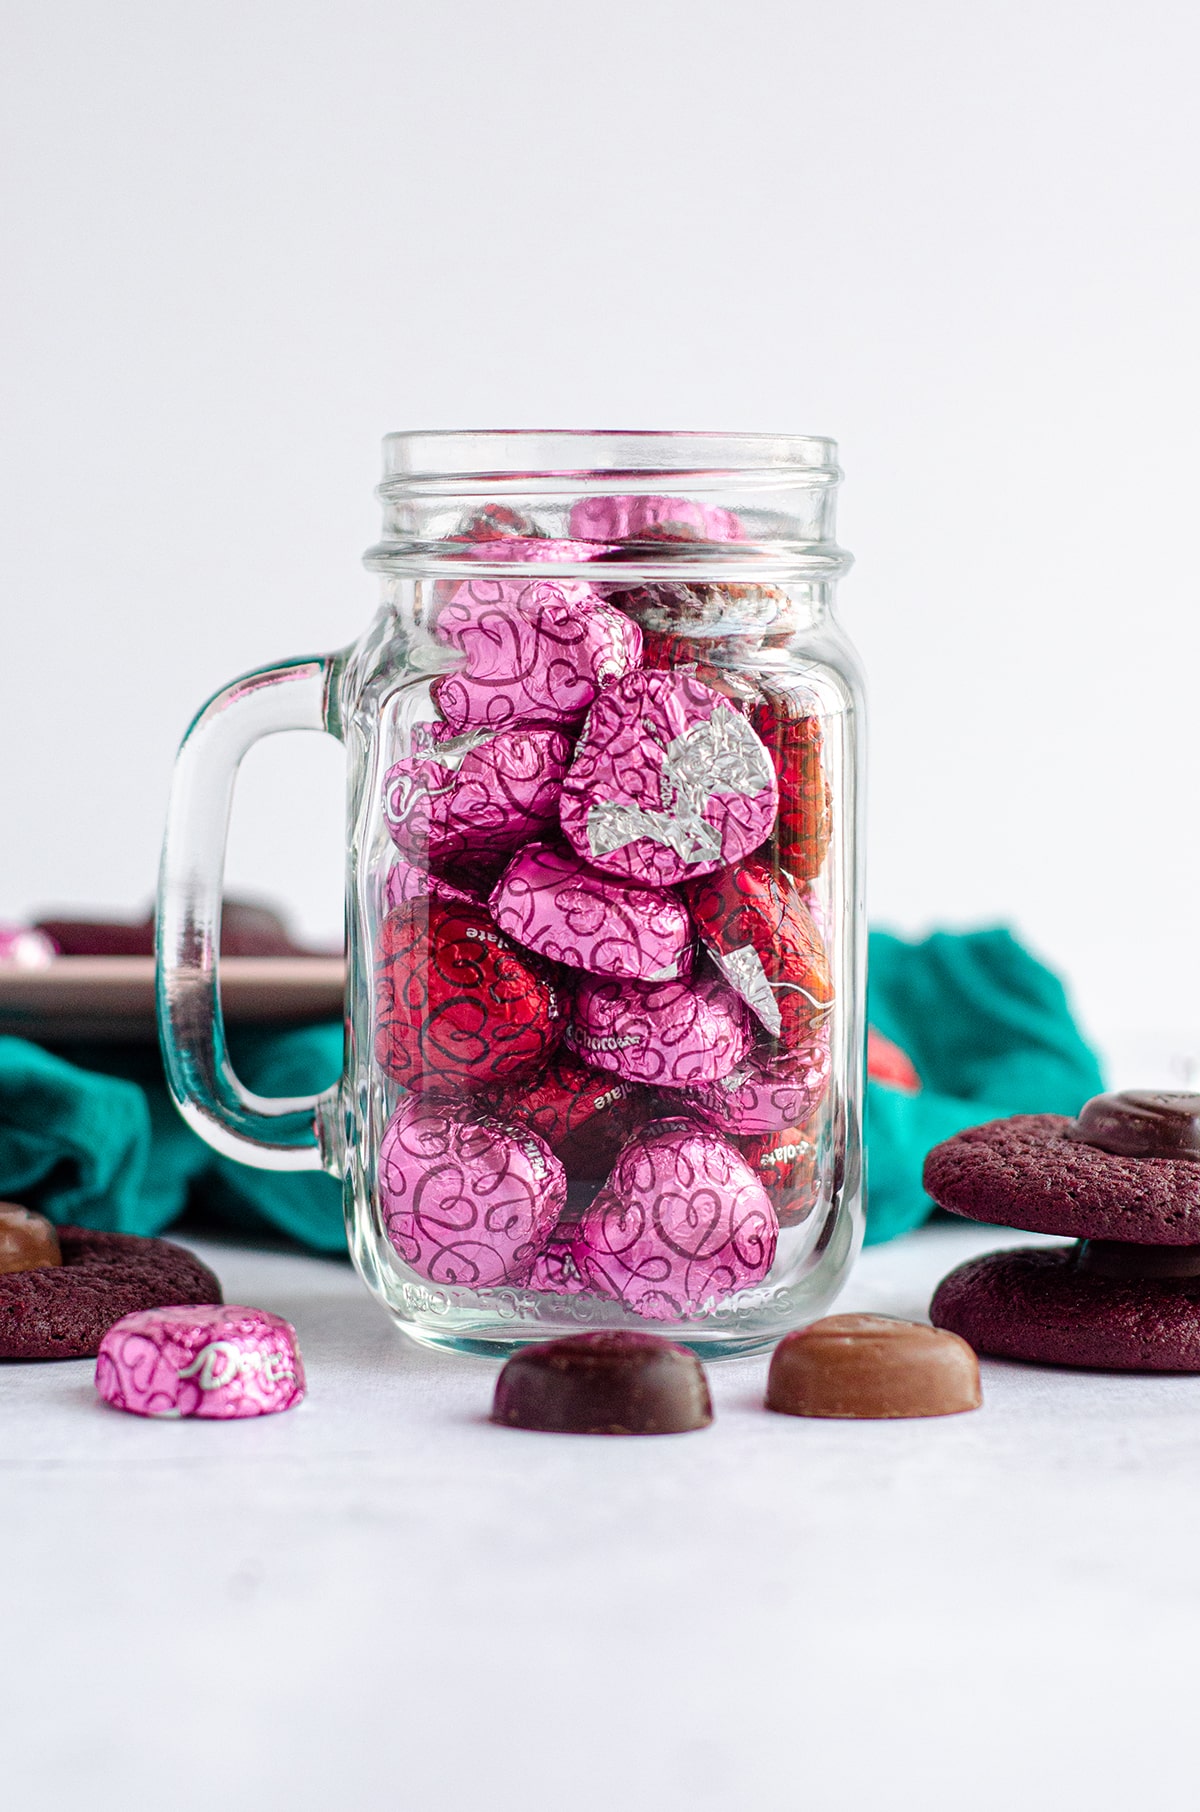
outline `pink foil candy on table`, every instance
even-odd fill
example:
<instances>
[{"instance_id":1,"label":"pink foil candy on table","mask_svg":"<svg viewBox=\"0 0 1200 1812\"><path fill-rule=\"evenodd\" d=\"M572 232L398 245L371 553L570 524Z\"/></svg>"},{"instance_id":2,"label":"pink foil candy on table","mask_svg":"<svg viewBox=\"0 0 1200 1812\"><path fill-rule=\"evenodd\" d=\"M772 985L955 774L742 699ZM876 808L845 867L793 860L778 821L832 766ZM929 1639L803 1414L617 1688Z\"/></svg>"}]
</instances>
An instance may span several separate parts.
<instances>
[{"instance_id":1,"label":"pink foil candy on table","mask_svg":"<svg viewBox=\"0 0 1200 1812\"><path fill-rule=\"evenodd\" d=\"M733 863L759 847L772 831L779 789L769 754L747 719L714 689L692 675L640 670L608 686L592 707L561 790L561 827L579 856L594 867L662 888Z\"/></svg>"},{"instance_id":2,"label":"pink foil candy on table","mask_svg":"<svg viewBox=\"0 0 1200 1812\"><path fill-rule=\"evenodd\" d=\"M752 1056L749 1061L717 1080L687 1091L687 1104L714 1127L733 1136L784 1130L809 1120L826 1093L830 1071L829 1037L818 1031L801 1049L774 1060Z\"/></svg>"},{"instance_id":3,"label":"pink foil candy on table","mask_svg":"<svg viewBox=\"0 0 1200 1812\"><path fill-rule=\"evenodd\" d=\"M712 1310L733 1293L763 1280L775 1259L778 1225L772 1202L739 1153L714 1134L683 1120L653 1123L634 1136L620 1154L607 1183L581 1217L571 1242L572 1257L586 1287L648 1318L675 1320Z\"/></svg>"},{"instance_id":4,"label":"pink foil candy on table","mask_svg":"<svg viewBox=\"0 0 1200 1812\"><path fill-rule=\"evenodd\" d=\"M568 1046L588 1064L643 1083L680 1089L724 1077L742 1061L750 1046L749 1013L744 1003L724 982L707 978L692 986L682 982L623 982L607 978L585 977L577 988L573 1014L565 1035Z\"/></svg>"},{"instance_id":5,"label":"pink foil candy on table","mask_svg":"<svg viewBox=\"0 0 1200 1812\"><path fill-rule=\"evenodd\" d=\"M268 1311L241 1305L187 1305L145 1310L126 1315L106 1332L99 1348L94 1382L101 1397L117 1408L153 1418L236 1419L280 1412L300 1403L305 1394L305 1375L293 1327Z\"/></svg>"},{"instance_id":6,"label":"pink foil candy on table","mask_svg":"<svg viewBox=\"0 0 1200 1812\"><path fill-rule=\"evenodd\" d=\"M390 836L398 849L419 867L508 856L518 845L551 829L557 819L561 786L571 754L571 742L561 729L550 726L516 726L492 733L481 729L451 736L442 725L420 726L414 736L414 753L391 766L384 780L384 814Z\"/></svg>"},{"instance_id":7,"label":"pink foil candy on table","mask_svg":"<svg viewBox=\"0 0 1200 1812\"><path fill-rule=\"evenodd\" d=\"M405 1263L434 1285L480 1288L525 1283L566 1202L566 1178L562 1165L542 1139L527 1128L505 1127L488 1118L466 1121L450 1103L412 1098L401 1106L389 1121L380 1148L378 1183L380 1204L388 1238Z\"/></svg>"},{"instance_id":8,"label":"pink foil candy on table","mask_svg":"<svg viewBox=\"0 0 1200 1812\"><path fill-rule=\"evenodd\" d=\"M491 896L491 910L497 924L518 942L552 960L598 974L631 979L673 979L690 975L693 951L692 928L687 909L676 894L592 870L571 851L542 842L517 852Z\"/></svg>"},{"instance_id":9,"label":"pink foil candy on table","mask_svg":"<svg viewBox=\"0 0 1200 1812\"><path fill-rule=\"evenodd\" d=\"M480 578L461 582L438 614L432 630L436 639L465 655L463 668L434 680L430 693L447 723L456 732L524 723L574 723L582 717L603 685L637 667L641 656L641 631L635 623L609 605L586 580Z\"/></svg>"},{"instance_id":10,"label":"pink foil candy on table","mask_svg":"<svg viewBox=\"0 0 1200 1812\"><path fill-rule=\"evenodd\" d=\"M636 539L731 541L743 539L743 526L735 514L684 497L615 495L580 498L571 508L568 527L570 535L589 541L614 542Z\"/></svg>"},{"instance_id":11,"label":"pink foil candy on table","mask_svg":"<svg viewBox=\"0 0 1200 1812\"><path fill-rule=\"evenodd\" d=\"M24 970L45 968L52 964L57 954L57 945L46 933L33 927L18 925L0 925L0 965L10 965Z\"/></svg>"}]
</instances>

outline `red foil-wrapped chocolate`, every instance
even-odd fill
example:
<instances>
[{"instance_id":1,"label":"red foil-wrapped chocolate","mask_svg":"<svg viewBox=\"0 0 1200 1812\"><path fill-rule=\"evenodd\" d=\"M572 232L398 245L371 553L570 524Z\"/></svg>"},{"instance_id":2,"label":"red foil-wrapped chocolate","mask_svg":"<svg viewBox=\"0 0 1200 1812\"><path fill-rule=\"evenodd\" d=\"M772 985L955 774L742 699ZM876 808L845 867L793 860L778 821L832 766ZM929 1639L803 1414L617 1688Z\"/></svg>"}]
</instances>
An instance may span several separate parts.
<instances>
[{"instance_id":1,"label":"red foil-wrapped chocolate","mask_svg":"<svg viewBox=\"0 0 1200 1812\"><path fill-rule=\"evenodd\" d=\"M464 1121L449 1104L432 1099L409 1099L397 1110L386 1128L380 1148L378 1184L381 1211L388 1238L407 1265L434 1284L480 1288L525 1282L566 1201L566 1181L562 1166L541 1139L527 1129L506 1128L493 1121Z\"/></svg>"},{"instance_id":2,"label":"red foil-wrapped chocolate","mask_svg":"<svg viewBox=\"0 0 1200 1812\"><path fill-rule=\"evenodd\" d=\"M558 1042L562 1025L560 1002L538 959L519 953L482 908L428 898L411 900L389 911L380 928L377 951L375 1052L381 1068L416 1093L439 1084L486 1078L498 1082L527 1075L542 1067Z\"/></svg>"},{"instance_id":3,"label":"red foil-wrapped chocolate","mask_svg":"<svg viewBox=\"0 0 1200 1812\"><path fill-rule=\"evenodd\" d=\"M749 1005L761 1023L784 1050L796 1049L827 1014L834 996L827 958L817 928L799 895L785 875L775 874L765 862L752 858L738 866L685 884L683 891L700 937L724 978Z\"/></svg>"},{"instance_id":4,"label":"red foil-wrapped chocolate","mask_svg":"<svg viewBox=\"0 0 1200 1812\"><path fill-rule=\"evenodd\" d=\"M829 1042L825 1031L817 1031L806 1044L786 1056L773 1060L756 1055L718 1080L687 1090L686 1100L690 1108L720 1131L736 1136L783 1130L809 1120L824 1096L830 1076Z\"/></svg>"},{"instance_id":5,"label":"red foil-wrapped chocolate","mask_svg":"<svg viewBox=\"0 0 1200 1812\"><path fill-rule=\"evenodd\" d=\"M664 496L618 495L581 498L570 508L569 535L590 541L619 542L634 539L732 541L744 538L742 523L734 513L690 499Z\"/></svg>"},{"instance_id":6,"label":"red foil-wrapped chocolate","mask_svg":"<svg viewBox=\"0 0 1200 1812\"><path fill-rule=\"evenodd\" d=\"M740 1063L750 1047L749 1014L741 998L723 982L709 978L690 986L683 982L622 982L606 978L585 977L577 987L572 1017L567 1032L567 1045L588 1064L642 1083L680 1089L726 1076Z\"/></svg>"},{"instance_id":7,"label":"red foil-wrapped chocolate","mask_svg":"<svg viewBox=\"0 0 1200 1812\"><path fill-rule=\"evenodd\" d=\"M735 1143L749 1167L770 1197L781 1229L801 1224L809 1217L820 1195L818 1171L818 1149L819 1127L815 1120L809 1125L736 1138Z\"/></svg>"},{"instance_id":8,"label":"red foil-wrapped chocolate","mask_svg":"<svg viewBox=\"0 0 1200 1812\"><path fill-rule=\"evenodd\" d=\"M531 1127L563 1162L570 1177L599 1178L605 1176L619 1148L634 1127L650 1116L645 1090L608 1072L590 1068L561 1046L540 1075L514 1087L485 1089L476 1096L497 1120Z\"/></svg>"},{"instance_id":9,"label":"red foil-wrapped chocolate","mask_svg":"<svg viewBox=\"0 0 1200 1812\"><path fill-rule=\"evenodd\" d=\"M674 1320L711 1311L736 1291L762 1281L774 1261L778 1222L768 1195L740 1154L718 1137L684 1120L653 1123L634 1136L622 1151L604 1188L580 1218L571 1242L571 1255L586 1287L649 1319Z\"/></svg>"},{"instance_id":10,"label":"red foil-wrapped chocolate","mask_svg":"<svg viewBox=\"0 0 1200 1812\"><path fill-rule=\"evenodd\" d=\"M649 887L592 869L569 850L547 843L536 843L516 853L491 896L490 905L495 922L518 942L555 961L593 973L632 979L673 979L690 975L693 951L691 922L682 900L671 891Z\"/></svg>"},{"instance_id":11,"label":"red foil-wrapped chocolate","mask_svg":"<svg viewBox=\"0 0 1200 1812\"><path fill-rule=\"evenodd\" d=\"M384 814L393 843L418 867L503 857L556 824L560 791L571 754L571 741L559 727L517 726L495 732L476 730L452 737L442 725L418 726L413 735L414 753L391 766L384 780Z\"/></svg>"},{"instance_id":12,"label":"red foil-wrapped chocolate","mask_svg":"<svg viewBox=\"0 0 1200 1812\"><path fill-rule=\"evenodd\" d=\"M821 756L822 732L819 718L813 714L811 697L774 686L765 689L761 703L751 713L751 722L766 746L779 779L779 813L774 852L778 863L794 877L803 880L815 877L823 866L830 838L832 816L831 791L824 775Z\"/></svg>"},{"instance_id":13,"label":"red foil-wrapped chocolate","mask_svg":"<svg viewBox=\"0 0 1200 1812\"><path fill-rule=\"evenodd\" d=\"M592 585L582 580L481 577L461 582L439 612L434 625L435 638L465 655L463 668L434 680L430 692L443 717L455 733L477 728L498 728L521 723L575 723L585 714L602 685L637 667L641 653L641 634L636 623L608 605Z\"/></svg>"},{"instance_id":14,"label":"red foil-wrapped chocolate","mask_svg":"<svg viewBox=\"0 0 1200 1812\"><path fill-rule=\"evenodd\" d=\"M714 689L694 677L663 672L635 672L607 687L592 707L561 791L561 824L564 832L584 862L649 885L668 886L732 863L760 846L775 822L778 787L770 756L745 717Z\"/></svg>"}]
</instances>

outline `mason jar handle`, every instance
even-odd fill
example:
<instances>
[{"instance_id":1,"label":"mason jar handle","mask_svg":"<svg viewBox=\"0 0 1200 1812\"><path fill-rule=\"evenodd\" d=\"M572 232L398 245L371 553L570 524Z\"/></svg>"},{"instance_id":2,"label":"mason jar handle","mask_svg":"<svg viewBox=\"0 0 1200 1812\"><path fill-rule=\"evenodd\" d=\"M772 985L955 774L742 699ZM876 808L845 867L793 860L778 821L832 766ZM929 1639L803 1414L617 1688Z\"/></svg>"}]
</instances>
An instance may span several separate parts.
<instances>
[{"instance_id":1,"label":"mason jar handle","mask_svg":"<svg viewBox=\"0 0 1200 1812\"><path fill-rule=\"evenodd\" d=\"M187 1123L217 1152L266 1170L307 1170L336 1167L328 1135L335 1127L339 1084L313 1096L268 1098L254 1094L239 1081L230 1062L219 992L219 936L227 833L235 779L242 758L259 738L282 731L317 730L340 736L334 691L338 657L328 656L286 662L246 674L215 695L201 710L183 738L174 772L160 875L157 917L157 998L160 1041L170 1090Z\"/></svg>"}]
</instances>

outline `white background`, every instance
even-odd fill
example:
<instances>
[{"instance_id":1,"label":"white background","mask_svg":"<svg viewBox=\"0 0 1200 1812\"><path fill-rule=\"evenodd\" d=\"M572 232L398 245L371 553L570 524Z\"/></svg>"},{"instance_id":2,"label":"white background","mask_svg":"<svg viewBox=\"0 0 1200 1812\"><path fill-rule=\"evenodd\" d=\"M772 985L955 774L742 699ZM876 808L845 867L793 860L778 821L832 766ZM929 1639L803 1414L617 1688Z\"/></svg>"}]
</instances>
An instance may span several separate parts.
<instances>
[{"instance_id":1,"label":"white background","mask_svg":"<svg viewBox=\"0 0 1200 1812\"><path fill-rule=\"evenodd\" d=\"M557 425L743 428L832 433L848 470L840 526L859 563L843 591L843 618L864 654L872 691L871 915L900 929L1009 921L1070 977L1087 1025L1108 1044L1139 1029L1200 1025L1193 697L1200 649L1193 557L1198 458L1196 102L1200 16L1191 4L993 0L606 0L603 6L473 0L6 1L3 10L3 460L0 916L71 905L137 910L151 893L171 752L195 704L244 667L350 639L375 603L358 555L375 536L378 438L398 426ZM257 753L246 776L232 854L233 882L290 898L310 935L338 933L339 755L314 737Z\"/></svg>"}]
</instances>

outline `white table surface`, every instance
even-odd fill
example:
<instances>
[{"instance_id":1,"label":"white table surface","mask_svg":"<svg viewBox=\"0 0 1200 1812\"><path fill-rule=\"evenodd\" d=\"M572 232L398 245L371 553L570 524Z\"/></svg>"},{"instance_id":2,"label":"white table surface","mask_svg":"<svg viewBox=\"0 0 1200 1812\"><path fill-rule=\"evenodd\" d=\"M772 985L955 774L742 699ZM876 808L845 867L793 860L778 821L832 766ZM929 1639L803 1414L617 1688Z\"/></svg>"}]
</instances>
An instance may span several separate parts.
<instances>
[{"instance_id":1,"label":"white table surface","mask_svg":"<svg viewBox=\"0 0 1200 1812\"><path fill-rule=\"evenodd\" d=\"M0 1799L7 1808L321 1809L590 1812L903 1808L1169 1808L1200 1800L1194 1733L1200 1674L1200 1379L1075 1374L989 1362L982 1413L910 1423L829 1423L763 1412L764 1360L712 1366L717 1422L703 1434L644 1440L541 1436L488 1425L494 1363L427 1353L403 1340L343 1263L201 1243L228 1295L279 1311L297 1324L311 1384L308 1402L288 1415L229 1425L145 1421L107 1409L93 1396L90 1363L0 1366ZM921 1317L936 1279L954 1263L1009 1236L943 1224L866 1254L839 1305Z\"/></svg>"}]
</instances>

